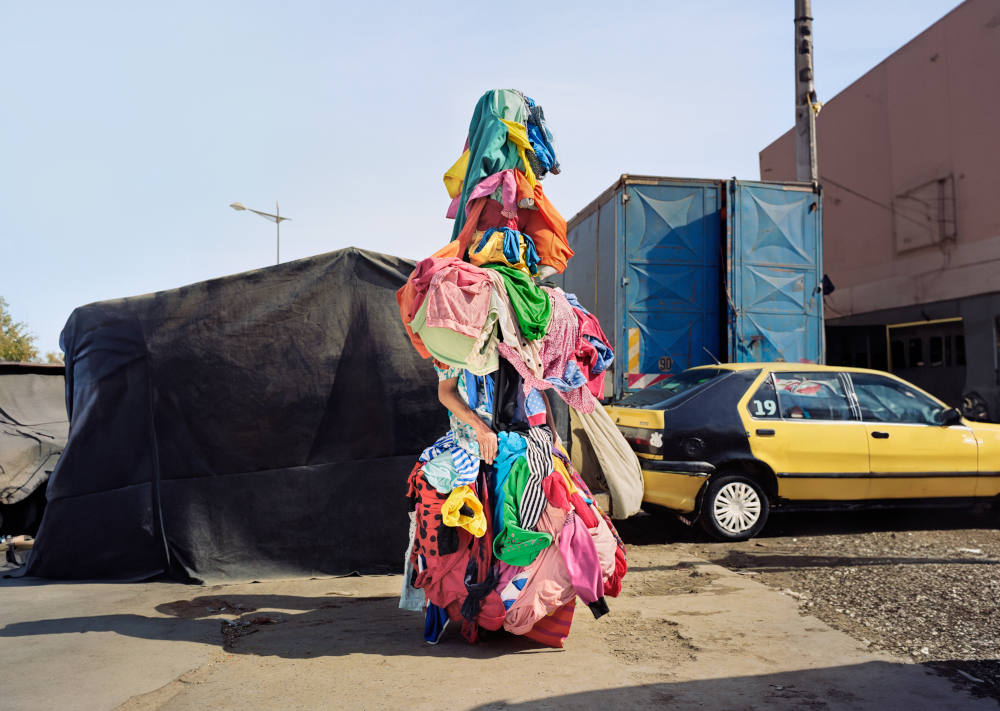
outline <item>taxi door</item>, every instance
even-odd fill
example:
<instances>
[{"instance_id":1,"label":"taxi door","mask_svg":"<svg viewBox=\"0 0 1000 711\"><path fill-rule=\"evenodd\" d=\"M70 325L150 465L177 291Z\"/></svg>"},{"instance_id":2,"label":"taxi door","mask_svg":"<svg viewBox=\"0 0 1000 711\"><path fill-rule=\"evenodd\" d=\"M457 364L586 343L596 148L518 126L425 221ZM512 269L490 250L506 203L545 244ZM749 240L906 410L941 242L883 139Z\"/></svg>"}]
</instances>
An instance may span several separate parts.
<instances>
[{"instance_id":1,"label":"taxi door","mask_svg":"<svg viewBox=\"0 0 1000 711\"><path fill-rule=\"evenodd\" d=\"M975 492L975 497L989 497L1000 496L1000 425L977 422L971 424L979 448L979 458L977 486Z\"/></svg>"},{"instance_id":2,"label":"taxi door","mask_svg":"<svg viewBox=\"0 0 1000 711\"><path fill-rule=\"evenodd\" d=\"M979 456L977 439L972 429L964 424L945 426L936 423L936 416L946 406L897 378L871 373L850 373L850 381L858 404L868 440L871 480L869 499L970 497L975 494Z\"/></svg>"},{"instance_id":3,"label":"taxi door","mask_svg":"<svg viewBox=\"0 0 1000 711\"><path fill-rule=\"evenodd\" d=\"M845 501L866 499L868 494L869 475L867 433L848 397L844 377L834 371L775 372L762 376L741 400L740 412L746 426L750 447L755 457L768 464L777 476L779 497L789 500L806 501L838 500Z\"/></svg>"}]
</instances>

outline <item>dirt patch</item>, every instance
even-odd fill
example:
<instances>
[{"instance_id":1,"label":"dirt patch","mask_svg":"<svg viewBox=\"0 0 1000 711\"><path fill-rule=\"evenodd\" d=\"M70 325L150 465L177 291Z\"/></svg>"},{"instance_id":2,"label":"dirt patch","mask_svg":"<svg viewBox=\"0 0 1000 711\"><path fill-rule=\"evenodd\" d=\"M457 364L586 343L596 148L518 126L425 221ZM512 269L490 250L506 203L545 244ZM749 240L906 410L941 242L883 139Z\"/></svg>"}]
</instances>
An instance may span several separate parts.
<instances>
[{"instance_id":1,"label":"dirt patch","mask_svg":"<svg viewBox=\"0 0 1000 711\"><path fill-rule=\"evenodd\" d=\"M641 613L635 612L616 615L607 626L603 635L612 655L626 663L663 668L682 660L694 661L700 648L678 630L678 623L668 619L643 617Z\"/></svg>"},{"instance_id":2,"label":"dirt patch","mask_svg":"<svg viewBox=\"0 0 1000 711\"><path fill-rule=\"evenodd\" d=\"M185 619L194 619L219 615L238 615L248 612L253 612L259 609L239 602L231 602L223 598L207 597L200 597L189 600L180 600L159 605L155 609L162 614Z\"/></svg>"},{"instance_id":3,"label":"dirt patch","mask_svg":"<svg viewBox=\"0 0 1000 711\"><path fill-rule=\"evenodd\" d=\"M229 651L236 645L238 640L259 631L261 627L269 625L279 624L287 621L285 617L275 614L266 614L262 615L252 615L244 618L220 621L220 629L223 639L223 645Z\"/></svg>"},{"instance_id":4,"label":"dirt patch","mask_svg":"<svg viewBox=\"0 0 1000 711\"><path fill-rule=\"evenodd\" d=\"M724 592L725 588L713 585L719 576L707 570L705 566L693 561L682 561L674 563L664 563L664 559L670 559L668 548L657 546L629 547L629 569L626 576L628 593L634 596L650 595L661 596L692 594L712 594Z\"/></svg>"}]
</instances>

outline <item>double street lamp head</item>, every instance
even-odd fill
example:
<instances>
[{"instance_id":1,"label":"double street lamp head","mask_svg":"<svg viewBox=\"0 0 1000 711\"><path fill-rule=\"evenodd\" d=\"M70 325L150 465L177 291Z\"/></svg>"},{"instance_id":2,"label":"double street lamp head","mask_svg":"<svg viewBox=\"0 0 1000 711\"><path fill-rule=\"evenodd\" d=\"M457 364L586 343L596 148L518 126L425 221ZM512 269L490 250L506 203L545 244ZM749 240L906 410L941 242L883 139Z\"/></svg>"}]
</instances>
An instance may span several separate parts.
<instances>
[{"instance_id":1,"label":"double street lamp head","mask_svg":"<svg viewBox=\"0 0 1000 711\"><path fill-rule=\"evenodd\" d=\"M250 211L275 223L276 225L276 263L280 263L280 223L283 221L288 221L290 218L280 216L280 210L276 201L276 212L273 214L249 208L239 202L234 202L229 204L231 208L237 211Z\"/></svg>"}]
</instances>

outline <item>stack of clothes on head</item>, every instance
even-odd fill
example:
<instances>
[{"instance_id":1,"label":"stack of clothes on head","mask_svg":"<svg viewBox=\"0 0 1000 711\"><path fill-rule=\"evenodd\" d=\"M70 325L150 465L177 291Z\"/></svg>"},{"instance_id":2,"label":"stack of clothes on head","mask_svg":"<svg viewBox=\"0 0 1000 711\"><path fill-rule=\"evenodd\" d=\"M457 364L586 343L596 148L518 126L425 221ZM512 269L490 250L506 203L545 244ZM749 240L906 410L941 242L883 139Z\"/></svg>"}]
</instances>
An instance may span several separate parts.
<instances>
[{"instance_id":1,"label":"stack of clothes on head","mask_svg":"<svg viewBox=\"0 0 1000 711\"><path fill-rule=\"evenodd\" d=\"M421 454L409 477L410 531L400 607L425 613L425 639L435 644L449 622L459 623L466 640L476 642L481 630L505 630L560 648L568 634L578 596L596 618L608 612L606 597L618 596L627 567L624 547L608 515L601 510L554 431L546 402L553 393L582 414L599 411L605 375L615 356L597 319L571 294L535 282L565 269L573 253L566 239L566 221L545 197L540 180L561 170L542 108L526 95L512 90L492 90L483 95L475 108L463 154L443 176L451 201L447 215L455 220L451 243L420 263L397 295L401 317L413 346L424 358L432 358L441 380L457 378L457 393L472 412L497 433L498 453L491 465L482 460L474 429L450 412L451 429Z\"/></svg>"}]
</instances>

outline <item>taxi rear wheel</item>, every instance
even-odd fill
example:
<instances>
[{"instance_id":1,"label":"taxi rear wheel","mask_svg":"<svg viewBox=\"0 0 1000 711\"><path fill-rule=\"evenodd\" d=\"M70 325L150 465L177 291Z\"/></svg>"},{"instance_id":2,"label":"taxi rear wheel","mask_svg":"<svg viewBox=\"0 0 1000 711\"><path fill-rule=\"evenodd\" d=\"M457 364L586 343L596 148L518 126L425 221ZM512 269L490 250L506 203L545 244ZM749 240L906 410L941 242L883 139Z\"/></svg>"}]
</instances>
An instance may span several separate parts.
<instances>
[{"instance_id":1,"label":"taxi rear wheel","mask_svg":"<svg viewBox=\"0 0 1000 711\"><path fill-rule=\"evenodd\" d=\"M764 528L769 512L769 504L767 496L762 486L752 479L741 474L724 474L712 478L709 482L702 500L701 513L699 519L701 527L712 537L724 541L743 541L752 538Z\"/></svg>"}]
</instances>

